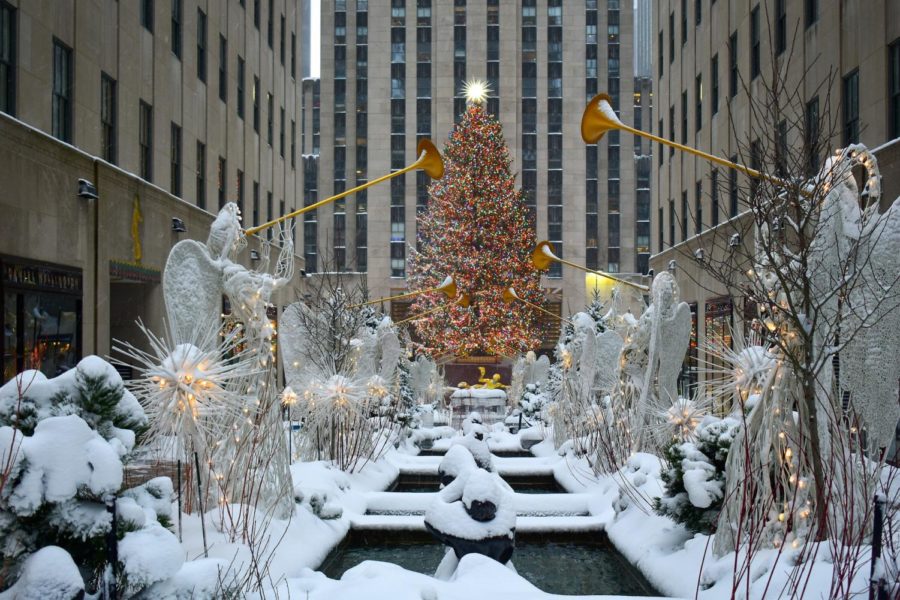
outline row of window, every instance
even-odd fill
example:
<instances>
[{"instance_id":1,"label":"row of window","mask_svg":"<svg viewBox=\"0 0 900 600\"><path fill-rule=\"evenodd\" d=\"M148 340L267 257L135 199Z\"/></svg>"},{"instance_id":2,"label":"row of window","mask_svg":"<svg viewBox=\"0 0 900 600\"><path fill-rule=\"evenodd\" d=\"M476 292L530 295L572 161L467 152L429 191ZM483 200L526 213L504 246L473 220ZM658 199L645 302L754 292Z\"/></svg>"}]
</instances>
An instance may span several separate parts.
<instances>
[{"instance_id":1,"label":"row of window","mask_svg":"<svg viewBox=\"0 0 900 600\"><path fill-rule=\"evenodd\" d=\"M773 38L775 56L780 56L787 48L787 21L786 0L775 0L774 10L772 14L774 19ZM751 43L751 80L759 74L760 64L760 7L758 3L751 11L750 33ZM819 0L804 0L804 23L807 28L815 24L819 17ZM686 45L688 37L688 0L681 0L681 46ZM669 14L669 63L673 64L675 55L675 10ZM660 29L658 33L658 76L662 77L664 73L664 30ZM695 23L698 27L702 23L703 5L704 0L693 0L695 8L694 13ZM710 0L713 5L716 0Z\"/></svg>"},{"instance_id":2,"label":"row of window","mask_svg":"<svg viewBox=\"0 0 900 600\"><path fill-rule=\"evenodd\" d=\"M171 52L181 60L183 43L183 0L170 0L171 32L170 38ZM206 12L198 8L197 21L197 73L200 80L206 82L207 19ZM150 33L154 33L155 0L141 0L139 12L142 26ZM280 17L280 31L279 54L281 65L285 66L286 46L286 18L283 13ZM268 7L267 40L270 48L274 48L274 0L269 0ZM292 77L296 77L297 34L291 31L291 51L290 72ZM254 0L254 24L258 30L260 25L261 0ZM225 85L220 78L220 96L225 100L223 91ZM225 38L220 35L220 48L225 49ZM225 62L225 50L220 53L221 63Z\"/></svg>"},{"instance_id":3,"label":"row of window","mask_svg":"<svg viewBox=\"0 0 900 600\"><path fill-rule=\"evenodd\" d=\"M74 66L72 49L54 37L52 57L53 64L51 134L61 140L71 143L73 139L73 96ZM15 53L16 33L15 8L0 0L0 111L15 114ZM104 159L115 164L118 158L117 137L117 81L105 73L101 73L100 107L101 143L101 154ZM150 105L142 101L140 105L139 142L141 153L139 161L140 175L149 181L152 177L152 113ZM237 102L238 117L244 118L244 90L245 64L243 58L238 55ZM226 64L226 41L220 38L220 97L225 100ZM267 138L269 145L273 145L275 113L273 94L267 94L268 108ZM254 77L253 98L254 131L259 132L259 92L260 83L258 77ZM283 106L280 110L279 151L281 157L285 158L286 134L286 115ZM291 168L296 167L296 122L291 120L290 139ZM198 20L198 26L205 30L205 18Z\"/></svg>"}]
</instances>

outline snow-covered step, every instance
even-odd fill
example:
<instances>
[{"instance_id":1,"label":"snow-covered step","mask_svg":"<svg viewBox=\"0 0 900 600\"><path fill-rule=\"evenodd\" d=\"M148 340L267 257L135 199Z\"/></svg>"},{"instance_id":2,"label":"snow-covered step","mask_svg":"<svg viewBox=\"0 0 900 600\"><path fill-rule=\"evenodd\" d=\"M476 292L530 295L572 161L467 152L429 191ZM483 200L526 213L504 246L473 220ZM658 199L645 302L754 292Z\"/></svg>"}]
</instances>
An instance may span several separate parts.
<instances>
[{"instance_id":1,"label":"snow-covered step","mask_svg":"<svg viewBox=\"0 0 900 600\"><path fill-rule=\"evenodd\" d=\"M588 516L523 516L516 519L516 531L523 533L581 532L592 531L602 531L606 522L602 517ZM425 531L424 517L417 515L350 515L351 529L356 530L383 531Z\"/></svg>"},{"instance_id":2,"label":"snow-covered step","mask_svg":"<svg viewBox=\"0 0 900 600\"><path fill-rule=\"evenodd\" d=\"M553 474L553 464L541 458L507 457L493 457L494 470L501 475L528 475L545 476ZM442 457L438 456L429 456L425 457L410 457L396 463L401 474L416 475L432 475L437 473Z\"/></svg>"},{"instance_id":3,"label":"snow-covered step","mask_svg":"<svg viewBox=\"0 0 900 600\"><path fill-rule=\"evenodd\" d=\"M517 514L524 516L583 516L589 514L589 494L513 494L513 501ZM365 495L367 513L379 515L408 515L423 514L434 500L436 493L372 492Z\"/></svg>"}]
</instances>

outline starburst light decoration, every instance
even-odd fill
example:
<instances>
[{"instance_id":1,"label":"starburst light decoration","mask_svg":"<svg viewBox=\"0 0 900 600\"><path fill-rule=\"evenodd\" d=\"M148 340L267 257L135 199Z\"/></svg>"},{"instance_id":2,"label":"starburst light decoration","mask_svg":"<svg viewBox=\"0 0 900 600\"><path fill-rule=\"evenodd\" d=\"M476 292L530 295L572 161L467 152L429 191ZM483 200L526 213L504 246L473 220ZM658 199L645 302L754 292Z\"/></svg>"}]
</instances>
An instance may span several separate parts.
<instances>
[{"instance_id":1,"label":"starburst light decoration","mask_svg":"<svg viewBox=\"0 0 900 600\"><path fill-rule=\"evenodd\" d=\"M468 103L477 104L482 104L492 92L492 91L489 85L486 81L479 79L466 81L463 86L463 91Z\"/></svg>"},{"instance_id":2,"label":"starburst light decoration","mask_svg":"<svg viewBox=\"0 0 900 600\"><path fill-rule=\"evenodd\" d=\"M249 350L238 350L240 327L221 338L217 324L211 321L208 327L196 330L191 340L174 344L175 333L170 326L167 337L158 337L139 321L138 325L147 337L150 348L148 352L125 342L117 342L116 350L126 357L124 364L135 367L142 376L130 383L129 387L141 401L150 419L149 437L177 444L179 453L187 460L189 452L196 451L208 456L208 452L218 441L229 424L241 416L244 398L240 391L240 382L256 372Z\"/></svg>"}]
</instances>

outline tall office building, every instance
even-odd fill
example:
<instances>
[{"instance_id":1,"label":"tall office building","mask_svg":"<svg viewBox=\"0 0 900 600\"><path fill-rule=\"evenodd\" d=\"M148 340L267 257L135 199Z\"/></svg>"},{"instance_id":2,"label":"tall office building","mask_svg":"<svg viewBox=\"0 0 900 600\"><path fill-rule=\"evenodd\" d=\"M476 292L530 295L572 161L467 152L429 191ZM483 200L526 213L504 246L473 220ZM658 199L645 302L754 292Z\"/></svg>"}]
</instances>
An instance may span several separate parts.
<instances>
[{"instance_id":1,"label":"tall office building","mask_svg":"<svg viewBox=\"0 0 900 600\"><path fill-rule=\"evenodd\" d=\"M163 315L160 273L171 245L184 236L204 240L211 218L226 201L237 201L243 211L245 225L258 224L297 206L302 196L302 165L297 141L301 93L300 49L305 33L300 0L149 0L39 3L22 0L0 0L0 173L0 261L2 268L3 379L25 366L38 353L45 369L65 369L82 353L108 354L112 338L138 339L133 322L138 315L158 329ZM78 183L79 178L93 183L93 189Z\"/></svg>"},{"instance_id":2,"label":"tall office building","mask_svg":"<svg viewBox=\"0 0 900 600\"><path fill-rule=\"evenodd\" d=\"M390 0L376 4L361 0L324 0L321 9L321 150L318 161L318 195L324 197L413 163L418 139L433 138L439 149L465 108L462 86L469 79L486 79L492 90L485 107L500 119L513 162L512 166L535 217L538 239L550 239L561 256L590 268L635 273L649 258L649 200L637 215L634 139L611 132L599 144L586 146L580 138L580 119L587 100L600 91L608 92L623 120L630 123L634 117L633 12L631 1L493 0ZM373 298L406 289L406 257L416 242L416 220L427 205L427 179L424 173L411 173L317 211L316 228L305 228L306 235L316 235L316 244L304 243L308 267L317 259L316 268L364 273ZM583 272L556 264L544 279L548 300L566 314L583 308L591 285ZM648 242L642 246L636 241L643 235Z\"/></svg>"},{"instance_id":3,"label":"tall office building","mask_svg":"<svg viewBox=\"0 0 900 600\"><path fill-rule=\"evenodd\" d=\"M635 22L634 64L635 76L641 78L650 78L652 66L652 44L654 11L653 0L634 0Z\"/></svg>"},{"instance_id":4,"label":"tall office building","mask_svg":"<svg viewBox=\"0 0 900 600\"><path fill-rule=\"evenodd\" d=\"M770 79L774 68L788 70L788 81L798 82L804 122L816 123L820 114L828 114L838 126L831 149L859 141L876 151L884 182L884 197L890 202L900 194L900 35L900 0L829 2L818 0L661 0L655 3L656 47L653 72L658 118L655 130L658 135L738 162L753 163L753 156L742 156L741 148L770 133L752 130L764 126L782 132L784 142L802 148L801 134L783 122L763 123L751 120L751 102L764 96L763 80ZM716 235L712 229L740 216L747 206L740 196L739 175L682 152L664 148L653 161L653 213L656 219L652 265L658 272L677 259L676 275L684 300L691 303L697 340L688 363L697 365L696 347L703 348L705 339L728 336L732 326L741 319L740 303L692 261L679 254L692 237ZM697 372L687 374L688 382L697 380Z\"/></svg>"}]
</instances>

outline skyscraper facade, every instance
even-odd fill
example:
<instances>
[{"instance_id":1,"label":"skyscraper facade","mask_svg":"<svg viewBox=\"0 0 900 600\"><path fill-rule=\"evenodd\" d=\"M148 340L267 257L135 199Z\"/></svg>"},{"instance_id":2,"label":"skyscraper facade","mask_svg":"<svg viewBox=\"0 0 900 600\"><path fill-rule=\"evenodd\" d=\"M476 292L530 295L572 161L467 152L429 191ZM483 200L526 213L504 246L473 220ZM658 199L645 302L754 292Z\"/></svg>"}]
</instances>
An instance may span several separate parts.
<instances>
[{"instance_id":1,"label":"skyscraper facade","mask_svg":"<svg viewBox=\"0 0 900 600\"><path fill-rule=\"evenodd\" d=\"M632 274L645 268L649 255L649 198L638 216L635 139L612 132L598 144L586 146L580 138L580 119L587 101L598 92L608 92L623 121L632 121L636 105L646 105L644 118L650 119L650 89L635 90L633 8L629 1L495 0L390 0L390 8L363 0L324 0L321 9L321 144L318 162L318 193L321 198L412 164L418 140L431 137L439 148L466 107L462 86L467 80L484 79L491 88L485 107L500 120L518 181L534 216L538 239L550 239L559 255L584 266ZM427 177L422 173L409 173L317 211L315 232L306 227L304 234L316 236L316 245L304 244L305 251L317 253L317 268L364 274L373 298L406 289L406 259L416 244L416 221L427 206ZM582 309L591 283L582 271L556 264L543 280L549 302L565 314ZM645 233L648 239L644 246L637 239Z\"/></svg>"}]
</instances>

